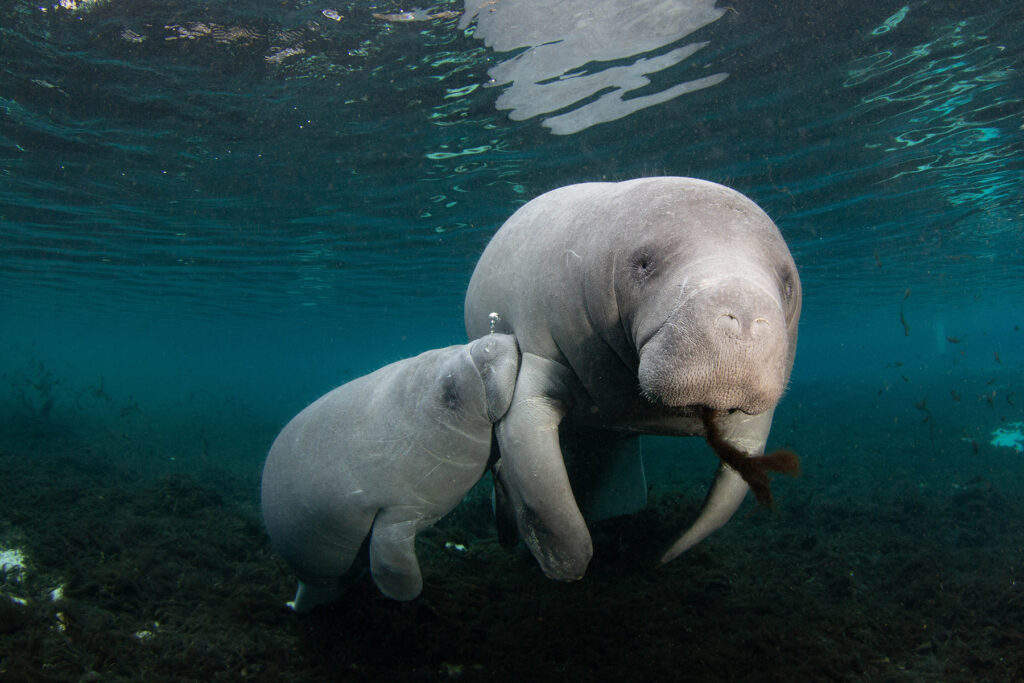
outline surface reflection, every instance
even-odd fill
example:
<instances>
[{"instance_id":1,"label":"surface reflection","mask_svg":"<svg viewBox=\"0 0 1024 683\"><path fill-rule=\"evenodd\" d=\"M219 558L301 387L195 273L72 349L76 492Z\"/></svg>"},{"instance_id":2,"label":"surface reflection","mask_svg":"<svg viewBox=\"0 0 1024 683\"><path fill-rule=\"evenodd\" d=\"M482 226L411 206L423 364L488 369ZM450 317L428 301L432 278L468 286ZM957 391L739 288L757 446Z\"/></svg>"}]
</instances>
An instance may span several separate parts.
<instances>
[{"instance_id":1,"label":"surface reflection","mask_svg":"<svg viewBox=\"0 0 1024 683\"><path fill-rule=\"evenodd\" d=\"M488 70L494 86L508 86L496 100L496 108L510 111L510 119L523 120L548 114L541 123L559 136L575 133L597 124L620 119L631 113L719 83L729 76L721 72L675 84L653 93L628 96L652 84L648 76L675 66L704 47L707 42L693 42L659 54L657 52L721 18L728 9L715 7L715 0L636 0L626 3L615 0L575 0L553 3L543 0L466 0L466 9L459 26L464 29L476 20L475 36L497 53L516 53Z\"/></svg>"}]
</instances>

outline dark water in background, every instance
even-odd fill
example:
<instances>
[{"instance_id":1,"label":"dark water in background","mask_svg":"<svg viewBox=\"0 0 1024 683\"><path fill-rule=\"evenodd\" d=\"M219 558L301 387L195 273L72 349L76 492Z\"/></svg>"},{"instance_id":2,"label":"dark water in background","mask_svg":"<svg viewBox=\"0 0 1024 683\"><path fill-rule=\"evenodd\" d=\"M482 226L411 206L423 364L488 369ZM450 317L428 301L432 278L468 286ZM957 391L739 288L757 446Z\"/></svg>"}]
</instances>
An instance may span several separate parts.
<instances>
[{"instance_id":1,"label":"dark water in background","mask_svg":"<svg viewBox=\"0 0 1024 683\"><path fill-rule=\"evenodd\" d=\"M76 11L13 0L0 8L0 432L65 430L122 448L125 457L160 469L217 463L257 472L274 433L303 405L330 388L392 360L463 340L462 297L476 258L497 226L523 202L549 189L574 182L663 174L696 176L728 184L755 199L780 224L802 274L805 296L800 345L791 388L778 413L774 441L793 443L808 464L843 479L838 443L865 444L857 458L876 457L879 470L926 473L938 458L982 471L985 457L1016 458L1012 450L988 445L993 430L1024 419L1024 129L1024 6L1019 2L777 2L738 0L717 20L652 56L700 40L708 43L691 57L650 76L651 84L626 99L713 74L729 74L719 83L572 134L556 135L537 117L514 121L494 104L502 89L486 86L488 70L503 60L451 17L416 23L375 18L402 9L396 4L107 2ZM885 444L917 439L927 455L888 452ZM462 3L440 3L432 11L462 12ZM654 468L666 481L685 472Z\"/></svg>"}]
</instances>

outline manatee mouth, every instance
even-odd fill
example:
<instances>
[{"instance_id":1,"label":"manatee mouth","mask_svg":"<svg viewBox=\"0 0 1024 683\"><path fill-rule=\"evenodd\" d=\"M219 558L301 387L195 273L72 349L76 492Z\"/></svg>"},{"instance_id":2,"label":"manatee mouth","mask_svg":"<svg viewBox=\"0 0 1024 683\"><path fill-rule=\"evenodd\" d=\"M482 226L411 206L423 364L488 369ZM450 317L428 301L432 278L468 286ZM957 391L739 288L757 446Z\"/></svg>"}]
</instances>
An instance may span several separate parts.
<instances>
[{"instance_id":1,"label":"manatee mouth","mask_svg":"<svg viewBox=\"0 0 1024 683\"><path fill-rule=\"evenodd\" d=\"M785 391L786 373L781 353L739 353L747 350L728 345L716 346L709 341L675 334L666 327L640 350L637 377L641 394L649 403L690 410L707 409L718 412L741 411L749 415L759 414L774 407Z\"/></svg>"},{"instance_id":2,"label":"manatee mouth","mask_svg":"<svg viewBox=\"0 0 1024 683\"><path fill-rule=\"evenodd\" d=\"M638 377L643 395L652 401L672 406L705 407L714 411L741 411L749 415L757 415L773 408L784 393L787 380L790 342L785 315L775 295L767 290L760 281L732 278L711 277L680 300L657 330L646 334L637 348L639 358Z\"/></svg>"},{"instance_id":3,"label":"manatee mouth","mask_svg":"<svg viewBox=\"0 0 1024 683\"><path fill-rule=\"evenodd\" d=\"M748 412L740 407L719 408L701 403L693 403L682 405L675 405L664 402L658 396L652 396L641 390L640 396L646 408L654 412L661 417L676 417L698 419L702 419L702 415L709 411L720 416L725 416L740 412L750 415L759 414Z\"/></svg>"},{"instance_id":4,"label":"manatee mouth","mask_svg":"<svg viewBox=\"0 0 1024 683\"><path fill-rule=\"evenodd\" d=\"M725 401L709 400L706 395L697 397L694 394L707 394L700 391L681 391L673 387L674 391L660 391L653 387L647 386L641 381L639 390L642 400L650 407L665 415L698 418L707 411L723 416L739 412L749 415L757 415L773 408L781 396L751 396L741 390L723 392ZM745 401L729 400L731 394L743 394Z\"/></svg>"}]
</instances>

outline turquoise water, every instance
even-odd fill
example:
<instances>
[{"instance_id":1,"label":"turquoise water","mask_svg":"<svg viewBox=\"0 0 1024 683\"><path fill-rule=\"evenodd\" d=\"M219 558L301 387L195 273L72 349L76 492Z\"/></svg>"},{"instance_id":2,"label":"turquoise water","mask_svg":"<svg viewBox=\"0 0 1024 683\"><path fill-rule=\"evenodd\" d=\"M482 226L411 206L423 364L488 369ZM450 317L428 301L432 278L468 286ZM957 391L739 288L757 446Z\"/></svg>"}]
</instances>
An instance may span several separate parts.
<instances>
[{"instance_id":1,"label":"turquoise water","mask_svg":"<svg viewBox=\"0 0 1024 683\"><path fill-rule=\"evenodd\" d=\"M800 451L809 475L780 491L841 486L847 471L870 490L871 462L914 487L939 461L969 480L996 459L1012 486L1024 485L1024 454L989 441L1024 418L1024 30L1024 7L1018 2L889 1L692 3L692 32L645 40L670 23L669 3L657 5L639 40L614 21L596 56L564 54L531 84L528 45L573 46L555 2L532 33L516 42L509 27L483 28L489 12L514 12L512 0L482 7L479 19L467 22L462 2L441 2L405 21L396 3L78 1L55 5L11 0L0 13L0 436L69 432L132 467L182 473L210 464L256 476L273 435L299 409L330 388L396 359L464 340L461 300L477 257L501 222L531 197L569 183L653 175L695 176L727 184L752 197L777 221L800 269L805 297L797 361L772 440ZM654 487L703 486L667 460L653 463ZM557 90L565 84L590 84L571 93ZM642 58L646 75L630 72Z\"/></svg>"},{"instance_id":2,"label":"turquoise water","mask_svg":"<svg viewBox=\"0 0 1024 683\"><path fill-rule=\"evenodd\" d=\"M757 200L780 225L798 262L807 293L797 378L823 373L815 359L833 340L816 341L834 326L878 329L870 340L914 352L934 352L937 325L956 335L983 324L988 334L1009 333L1006 325L989 328L977 315L1005 316L1021 293L1022 104L1020 10L1015 3L991 4L984 13L964 11L960 3L861 3L736 6L678 44L708 44L628 97L713 73L728 73L723 82L570 135L552 135L538 117L515 123L494 106L500 90L481 86L498 57L451 19L402 23L378 20L390 7L344 9L341 22L327 18L318 5L226 4L201 12L189 5L110 2L75 12L16 2L4 12L2 154L4 345L29 346L48 364L69 363L140 399L146 394L254 381L246 391L254 401L281 386L252 376L282 371L299 402L353 372L461 337L461 298L477 255L498 224L522 203L543 191L572 182L662 174L697 176L729 184ZM898 311L905 290L912 336L904 339ZM304 53L274 61L280 50L296 46Z\"/></svg>"}]
</instances>

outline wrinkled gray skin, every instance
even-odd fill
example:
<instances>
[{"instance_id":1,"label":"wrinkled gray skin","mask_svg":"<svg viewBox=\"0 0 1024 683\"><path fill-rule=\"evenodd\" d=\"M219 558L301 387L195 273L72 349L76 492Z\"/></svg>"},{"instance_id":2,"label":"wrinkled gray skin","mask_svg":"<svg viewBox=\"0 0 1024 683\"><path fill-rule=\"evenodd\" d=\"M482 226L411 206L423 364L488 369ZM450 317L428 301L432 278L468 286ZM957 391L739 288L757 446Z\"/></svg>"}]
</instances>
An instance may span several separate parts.
<instances>
[{"instance_id":1,"label":"wrinkled gray skin","mask_svg":"<svg viewBox=\"0 0 1024 683\"><path fill-rule=\"evenodd\" d=\"M493 237L473 273L466 297L465 320L470 339L488 333L490 312L500 315L495 330L516 335L522 355L512 406L494 430L502 456L495 468L498 522L513 525L549 577L566 581L581 578L592 555L591 539L577 500L594 498L603 488L619 501L619 513L645 505L646 491L638 449L623 448L617 438L639 434L704 435L695 406L727 412L715 419L728 443L754 456L763 454L773 413L787 383L796 348L801 289L793 259L773 221L749 199L726 187L696 179L664 177L566 186L543 195L522 206ZM749 487L734 470L722 464L698 519L662 557L667 562L725 524L741 503Z\"/></svg>"},{"instance_id":2,"label":"wrinkled gray skin","mask_svg":"<svg viewBox=\"0 0 1024 683\"><path fill-rule=\"evenodd\" d=\"M291 608L301 612L334 600L365 570L365 562L356 562L368 535L369 568L376 584L385 595L397 600L411 600L421 593L422 579L414 547L415 535L454 508L485 471L490 456L493 423L506 412L512 397L519 356L514 337L495 333L469 344L431 351L389 365L329 392L292 419L275 440L265 464L262 482L262 511L272 543L299 577L299 587Z\"/></svg>"}]
</instances>

